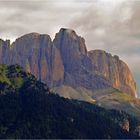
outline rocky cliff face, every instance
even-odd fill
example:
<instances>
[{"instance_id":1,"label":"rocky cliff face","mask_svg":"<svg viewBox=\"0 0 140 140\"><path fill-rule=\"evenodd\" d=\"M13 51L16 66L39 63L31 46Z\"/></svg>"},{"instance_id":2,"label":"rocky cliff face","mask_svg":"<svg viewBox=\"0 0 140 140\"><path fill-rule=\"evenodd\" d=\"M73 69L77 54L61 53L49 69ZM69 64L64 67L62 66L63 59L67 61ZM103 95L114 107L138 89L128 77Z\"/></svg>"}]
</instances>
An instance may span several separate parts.
<instances>
[{"instance_id":1,"label":"rocky cliff face","mask_svg":"<svg viewBox=\"0 0 140 140\"><path fill-rule=\"evenodd\" d=\"M0 40L0 63L9 64L18 64L25 68L29 72L33 74L40 80L46 83L52 87L65 85L73 87L71 88L82 87L89 90L91 90L94 92L98 90L103 90L116 88L124 92L126 92L133 96L136 96L136 89L134 80L128 66L117 57L113 57L109 54L102 51L93 51L87 52L87 50L84 39L76 34L74 30L66 29L62 28L56 35L54 41L51 41L50 35L43 35L36 33L31 33L18 38L15 42L10 45L10 41L8 40L6 41Z\"/></svg>"},{"instance_id":2,"label":"rocky cliff face","mask_svg":"<svg viewBox=\"0 0 140 140\"><path fill-rule=\"evenodd\" d=\"M89 50L88 55L92 62L92 65L96 66L96 70L109 80L113 87L119 89L119 90L127 93L131 95L136 97L136 84L131 73L131 72L128 67L127 64L120 60L118 56L112 56L111 54L104 52L106 51L98 50L93 50L95 51L90 51Z\"/></svg>"},{"instance_id":3,"label":"rocky cliff face","mask_svg":"<svg viewBox=\"0 0 140 140\"><path fill-rule=\"evenodd\" d=\"M9 55L11 54L10 49L10 40L3 41L5 40L0 39L0 61L1 65L3 63L10 63L9 58L10 60L10 56Z\"/></svg>"},{"instance_id":4,"label":"rocky cliff face","mask_svg":"<svg viewBox=\"0 0 140 140\"><path fill-rule=\"evenodd\" d=\"M58 49L54 46L53 45L51 39L49 35L41 35L37 33L31 33L26 35L25 35L17 39L16 40L12 45L7 48L9 48L8 53L3 53L7 47L5 42L0 46L2 46L1 49L2 49L1 54L2 54L7 58L5 59L1 59L1 63L8 64L18 64L26 69L27 71L32 73L33 74L40 80L47 83L50 86L55 85L55 86L60 84L63 82L64 72L64 68L62 63L60 54Z\"/></svg>"},{"instance_id":5,"label":"rocky cliff face","mask_svg":"<svg viewBox=\"0 0 140 140\"><path fill-rule=\"evenodd\" d=\"M64 28L60 29L59 33L57 33L55 38L54 41L54 46L60 50L60 55L61 53L62 60L64 67L65 74L64 77L64 84L69 85L73 87L75 87L79 86L94 90L99 89L109 88L110 87L110 83L104 79L104 78L97 75L92 71L91 70L91 61L88 57L87 55L87 51L84 39L76 34L75 31L68 29L62 29Z\"/></svg>"}]
</instances>

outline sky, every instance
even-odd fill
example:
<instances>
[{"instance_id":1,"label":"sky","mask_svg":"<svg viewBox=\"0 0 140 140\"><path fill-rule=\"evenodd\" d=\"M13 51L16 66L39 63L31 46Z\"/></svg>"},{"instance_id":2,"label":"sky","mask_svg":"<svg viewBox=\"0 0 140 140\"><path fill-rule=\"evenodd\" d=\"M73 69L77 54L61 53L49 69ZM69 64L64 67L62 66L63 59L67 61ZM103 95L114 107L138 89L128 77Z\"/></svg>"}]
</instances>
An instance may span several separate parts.
<instances>
[{"instance_id":1,"label":"sky","mask_svg":"<svg viewBox=\"0 0 140 140\"><path fill-rule=\"evenodd\" d=\"M61 27L66 28L70 28L76 31L78 35L79 35L85 38L88 50L98 49L102 49L113 54L118 55L121 59L127 63L131 70L137 83L137 89L140 98L140 1L138 0L0 0L0 38L7 39L11 39L12 41L22 35L31 32L35 32L52 35L51 36L53 40L56 32L58 32Z\"/></svg>"}]
</instances>

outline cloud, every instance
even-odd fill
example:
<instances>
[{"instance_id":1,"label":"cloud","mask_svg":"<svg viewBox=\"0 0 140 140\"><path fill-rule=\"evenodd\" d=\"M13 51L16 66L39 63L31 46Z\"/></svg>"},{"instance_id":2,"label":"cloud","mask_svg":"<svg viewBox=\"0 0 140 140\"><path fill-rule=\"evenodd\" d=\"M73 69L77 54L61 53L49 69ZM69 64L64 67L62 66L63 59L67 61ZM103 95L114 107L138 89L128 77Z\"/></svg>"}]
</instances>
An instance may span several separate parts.
<instances>
[{"instance_id":1,"label":"cloud","mask_svg":"<svg viewBox=\"0 0 140 140\"><path fill-rule=\"evenodd\" d=\"M75 2L71 0L65 2L61 0L55 1L57 0L47 0L45 1L33 0L31 1L0 1L0 22L5 24L0 26L1 36L7 37L11 37L11 33L14 37L17 37L28 32L36 31L42 33L47 33L53 35L55 31L64 26L67 26L67 24L71 19L73 15L82 9L86 7L85 3L81 4L79 2Z\"/></svg>"}]
</instances>

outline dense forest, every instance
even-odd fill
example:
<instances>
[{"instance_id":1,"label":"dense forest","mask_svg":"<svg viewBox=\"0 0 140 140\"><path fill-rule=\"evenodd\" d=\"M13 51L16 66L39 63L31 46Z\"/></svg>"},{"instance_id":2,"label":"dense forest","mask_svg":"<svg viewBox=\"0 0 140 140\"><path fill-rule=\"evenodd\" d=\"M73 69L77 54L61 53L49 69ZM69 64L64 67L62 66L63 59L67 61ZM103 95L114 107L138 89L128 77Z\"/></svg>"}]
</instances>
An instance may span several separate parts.
<instances>
[{"instance_id":1,"label":"dense forest","mask_svg":"<svg viewBox=\"0 0 140 140\"><path fill-rule=\"evenodd\" d=\"M17 65L7 66L2 64L0 67L0 128L0 138L37 138L140 138L138 129L140 123L136 119L125 113L121 111L111 110L106 110L102 108L92 104L84 102L73 100L66 99L58 96L57 94L50 92L49 88L44 84L36 80L34 76L26 72L21 68Z\"/></svg>"}]
</instances>

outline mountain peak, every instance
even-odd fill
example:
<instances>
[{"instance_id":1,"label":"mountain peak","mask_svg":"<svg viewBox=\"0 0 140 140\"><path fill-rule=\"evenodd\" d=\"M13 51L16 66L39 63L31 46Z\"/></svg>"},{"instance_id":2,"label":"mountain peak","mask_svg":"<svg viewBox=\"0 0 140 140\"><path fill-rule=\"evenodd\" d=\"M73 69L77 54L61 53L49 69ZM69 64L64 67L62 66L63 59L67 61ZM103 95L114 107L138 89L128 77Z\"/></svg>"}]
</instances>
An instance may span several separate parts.
<instances>
[{"instance_id":1,"label":"mountain peak","mask_svg":"<svg viewBox=\"0 0 140 140\"><path fill-rule=\"evenodd\" d=\"M36 32L30 32L32 33L25 34L18 38L31 37L38 37L40 34Z\"/></svg>"},{"instance_id":2,"label":"mountain peak","mask_svg":"<svg viewBox=\"0 0 140 140\"><path fill-rule=\"evenodd\" d=\"M97 71L99 72L111 82L113 87L119 89L119 90L127 93L133 96L134 97L136 97L136 84L134 80L130 70L126 63L119 59L120 58L116 55L112 56L111 54L106 52L102 50L93 50L88 52L88 55L92 62L96 67Z\"/></svg>"},{"instance_id":3,"label":"mountain peak","mask_svg":"<svg viewBox=\"0 0 140 140\"><path fill-rule=\"evenodd\" d=\"M68 28L62 28L58 31L61 32L65 32L70 33L74 33L76 32L72 29Z\"/></svg>"},{"instance_id":4,"label":"mountain peak","mask_svg":"<svg viewBox=\"0 0 140 140\"><path fill-rule=\"evenodd\" d=\"M56 47L63 49L63 50L66 49L65 51L69 51L67 50L71 51L69 50L76 52L74 53L78 53L78 55L81 54L85 54L87 53L87 49L86 47L84 38L81 38L83 37L77 35L77 34L74 30L66 28L61 28L58 33L57 32L54 40L55 41L53 41Z\"/></svg>"},{"instance_id":5,"label":"mountain peak","mask_svg":"<svg viewBox=\"0 0 140 140\"><path fill-rule=\"evenodd\" d=\"M61 28L57 34L56 33L56 37L59 33L61 36L67 36L68 38L72 38L73 40L77 40L79 37L73 29L67 28Z\"/></svg>"},{"instance_id":6,"label":"mountain peak","mask_svg":"<svg viewBox=\"0 0 140 140\"><path fill-rule=\"evenodd\" d=\"M27 34L20 36L22 37L20 37L15 40L22 40L26 39L24 40L28 39L27 40L31 39L35 39L40 37L43 36L50 39L51 40L50 36L47 34L40 34L36 32L32 32Z\"/></svg>"}]
</instances>

